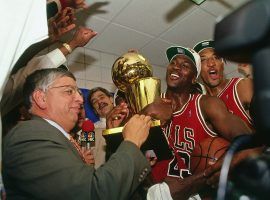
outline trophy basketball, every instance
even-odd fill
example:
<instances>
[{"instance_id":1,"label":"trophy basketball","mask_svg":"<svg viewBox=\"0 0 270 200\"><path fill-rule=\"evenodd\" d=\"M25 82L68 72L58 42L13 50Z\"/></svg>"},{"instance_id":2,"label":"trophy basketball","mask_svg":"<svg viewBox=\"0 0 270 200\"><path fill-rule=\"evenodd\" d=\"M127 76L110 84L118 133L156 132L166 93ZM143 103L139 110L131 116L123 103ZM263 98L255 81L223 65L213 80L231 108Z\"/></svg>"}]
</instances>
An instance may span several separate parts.
<instances>
[{"instance_id":1,"label":"trophy basketball","mask_svg":"<svg viewBox=\"0 0 270 200\"><path fill-rule=\"evenodd\" d=\"M125 93L125 96L133 114L139 113L143 108L154 101L158 97L160 97L160 93L161 87L160 79L153 77L152 68L150 64L147 59L140 54L131 52L133 53L127 53L118 58L114 63L112 67L112 79L114 83L118 89ZM103 131L103 135L112 134L122 132L123 127L116 127L118 128L107 129ZM159 120L152 120L152 127L161 125Z\"/></svg>"}]
</instances>

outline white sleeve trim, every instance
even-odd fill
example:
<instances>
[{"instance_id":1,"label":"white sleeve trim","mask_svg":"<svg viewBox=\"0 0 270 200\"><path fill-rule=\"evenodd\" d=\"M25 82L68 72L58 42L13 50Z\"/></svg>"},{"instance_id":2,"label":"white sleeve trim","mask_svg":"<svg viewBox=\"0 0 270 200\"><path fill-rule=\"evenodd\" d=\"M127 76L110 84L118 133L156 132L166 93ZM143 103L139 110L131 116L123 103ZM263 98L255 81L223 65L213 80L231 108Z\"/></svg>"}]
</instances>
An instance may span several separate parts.
<instances>
[{"instance_id":1,"label":"white sleeve trim","mask_svg":"<svg viewBox=\"0 0 270 200\"><path fill-rule=\"evenodd\" d=\"M60 49L56 48L58 49L56 49L52 51L47 54L46 55L50 61L51 61L53 65L50 67L53 68L58 67L66 62L66 58L62 52L61 53Z\"/></svg>"},{"instance_id":2,"label":"white sleeve trim","mask_svg":"<svg viewBox=\"0 0 270 200\"><path fill-rule=\"evenodd\" d=\"M171 196L170 191L168 186L164 181L163 183L157 184L154 185L149 188L147 194L147 200L173 200Z\"/></svg>"}]
</instances>

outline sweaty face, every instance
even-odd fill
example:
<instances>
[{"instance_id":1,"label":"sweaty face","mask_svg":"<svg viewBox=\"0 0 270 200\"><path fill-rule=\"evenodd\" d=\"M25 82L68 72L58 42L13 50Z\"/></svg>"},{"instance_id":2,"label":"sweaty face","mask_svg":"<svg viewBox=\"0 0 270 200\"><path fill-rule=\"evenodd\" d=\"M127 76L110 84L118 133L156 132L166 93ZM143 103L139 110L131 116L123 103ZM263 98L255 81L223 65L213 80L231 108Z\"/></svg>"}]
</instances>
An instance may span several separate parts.
<instances>
[{"instance_id":1,"label":"sweaty face","mask_svg":"<svg viewBox=\"0 0 270 200\"><path fill-rule=\"evenodd\" d=\"M54 121L64 128L66 131L70 131L75 125L78 119L78 115L80 111L81 106L83 102L82 96L78 93L78 89L75 80L69 77L63 77L55 80L51 86L47 89L46 94L46 108L50 119Z\"/></svg>"},{"instance_id":2,"label":"sweaty face","mask_svg":"<svg viewBox=\"0 0 270 200\"><path fill-rule=\"evenodd\" d=\"M216 55L214 49L210 48L208 48L203 50L199 53L199 54L201 58L201 77L205 85L209 87L215 87L221 84L224 79L223 70L224 72L224 63L222 59Z\"/></svg>"},{"instance_id":3,"label":"sweaty face","mask_svg":"<svg viewBox=\"0 0 270 200\"><path fill-rule=\"evenodd\" d=\"M92 95L90 100L95 110L100 117L106 117L106 116L113 108L113 99L112 97L108 97L106 94L101 91L97 91Z\"/></svg>"},{"instance_id":4,"label":"sweaty face","mask_svg":"<svg viewBox=\"0 0 270 200\"><path fill-rule=\"evenodd\" d=\"M177 55L172 59L167 68L167 72L166 76L167 86L171 88L175 88L184 87L187 85L191 85L196 79L196 68L194 64L187 56L183 55Z\"/></svg>"}]
</instances>

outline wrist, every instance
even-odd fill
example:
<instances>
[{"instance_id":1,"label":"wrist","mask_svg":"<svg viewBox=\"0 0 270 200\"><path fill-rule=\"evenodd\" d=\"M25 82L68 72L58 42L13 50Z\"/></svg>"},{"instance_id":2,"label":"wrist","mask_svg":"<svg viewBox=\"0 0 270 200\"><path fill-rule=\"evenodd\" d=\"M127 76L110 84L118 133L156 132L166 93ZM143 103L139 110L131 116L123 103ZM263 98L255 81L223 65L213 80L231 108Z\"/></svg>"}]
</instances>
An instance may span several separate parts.
<instances>
[{"instance_id":1,"label":"wrist","mask_svg":"<svg viewBox=\"0 0 270 200\"><path fill-rule=\"evenodd\" d=\"M73 50L72 46L67 43L63 43L64 48L65 47L69 54L72 53Z\"/></svg>"},{"instance_id":2,"label":"wrist","mask_svg":"<svg viewBox=\"0 0 270 200\"><path fill-rule=\"evenodd\" d=\"M128 141L134 144L140 149L141 145L139 142L135 142L134 140L127 138L125 138L124 141Z\"/></svg>"}]
</instances>

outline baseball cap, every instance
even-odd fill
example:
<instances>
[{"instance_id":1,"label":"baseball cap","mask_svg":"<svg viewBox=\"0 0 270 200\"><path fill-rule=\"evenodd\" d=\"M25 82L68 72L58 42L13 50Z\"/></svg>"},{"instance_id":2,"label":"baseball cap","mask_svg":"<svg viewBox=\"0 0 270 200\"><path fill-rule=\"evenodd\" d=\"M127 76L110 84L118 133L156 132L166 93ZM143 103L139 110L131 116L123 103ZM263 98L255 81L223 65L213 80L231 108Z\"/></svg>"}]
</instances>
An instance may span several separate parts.
<instances>
[{"instance_id":1,"label":"baseball cap","mask_svg":"<svg viewBox=\"0 0 270 200\"><path fill-rule=\"evenodd\" d=\"M175 56L180 55L184 55L188 57L193 63L196 67L197 71L197 79L200 74L201 68L201 62L200 57L193 49L185 47L179 46L170 46L166 51L166 55L169 62L171 62L171 61Z\"/></svg>"},{"instance_id":2,"label":"baseball cap","mask_svg":"<svg viewBox=\"0 0 270 200\"><path fill-rule=\"evenodd\" d=\"M192 48L198 53L199 53L203 50L207 48L213 48L214 50L214 41L212 40L204 40L199 42Z\"/></svg>"}]
</instances>

